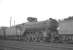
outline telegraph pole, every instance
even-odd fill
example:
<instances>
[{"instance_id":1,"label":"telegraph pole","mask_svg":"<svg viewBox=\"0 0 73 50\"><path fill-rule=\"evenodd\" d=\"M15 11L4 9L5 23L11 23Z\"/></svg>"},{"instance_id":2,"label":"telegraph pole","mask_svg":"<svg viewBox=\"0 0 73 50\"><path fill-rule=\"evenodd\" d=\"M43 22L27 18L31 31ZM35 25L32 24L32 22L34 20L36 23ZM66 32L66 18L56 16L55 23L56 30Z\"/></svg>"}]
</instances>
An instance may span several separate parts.
<instances>
[{"instance_id":1,"label":"telegraph pole","mask_svg":"<svg viewBox=\"0 0 73 50\"><path fill-rule=\"evenodd\" d=\"M15 17L14 18L14 28L15 26L16 35L17 37L17 27L15 25L16 24Z\"/></svg>"},{"instance_id":2,"label":"telegraph pole","mask_svg":"<svg viewBox=\"0 0 73 50\"><path fill-rule=\"evenodd\" d=\"M17 27L15 25L16 24L15 17L14 18L14 25L16 34L17 39L18 39L17 32Z\"/></svg>"},{"instance_id":3,"label":"telegraph pole","mask_svg":"<svg viewBox=\"0 0 73 50\"><path fill-rule=\"evenodd\" d=\"M10 20L10 26L11 28L12 17L11 15Z\"/></svg>"},{"instance_id":4,"label":"telegraph pole","mask_svg":"<svg viewBox=\"0 0 73 50\"><path fill-rule=\"evenodd\" d=\"M10 18L10 31L11 33L11 29L12 21L12 15Z\"/></svg>"}]
</instances>

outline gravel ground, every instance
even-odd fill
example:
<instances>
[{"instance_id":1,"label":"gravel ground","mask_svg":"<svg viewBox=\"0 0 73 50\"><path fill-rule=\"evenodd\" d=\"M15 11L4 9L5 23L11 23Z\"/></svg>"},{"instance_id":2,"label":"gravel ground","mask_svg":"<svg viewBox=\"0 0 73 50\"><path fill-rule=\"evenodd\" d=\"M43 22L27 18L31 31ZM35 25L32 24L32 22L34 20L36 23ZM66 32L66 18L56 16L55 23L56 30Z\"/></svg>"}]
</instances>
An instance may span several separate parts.
<instances>
[{"instance_id":1,"label":"gravel ground","mask_svg":"<svg viewBox=\"0 0 73 50\"><path fill-rule=\"evenodd\" d=\"M44 42L38 43L34 43L36 42L32 43L26 42L28 43L23 42L11 41L0 41L0 50L73 50L73 45L71 44L63 44L51 43L42 43Z\"/></svg>"}]
</instances>

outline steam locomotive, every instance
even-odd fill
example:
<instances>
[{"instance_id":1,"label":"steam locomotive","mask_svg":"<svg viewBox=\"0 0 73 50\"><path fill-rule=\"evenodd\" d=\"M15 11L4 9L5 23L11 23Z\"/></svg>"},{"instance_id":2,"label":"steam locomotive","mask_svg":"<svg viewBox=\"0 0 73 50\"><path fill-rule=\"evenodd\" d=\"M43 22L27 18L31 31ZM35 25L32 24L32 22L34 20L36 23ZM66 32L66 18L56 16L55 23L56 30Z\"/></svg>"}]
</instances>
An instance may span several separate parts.
<instances>
[{"instance_id":1,"label":"steam locomotive","mask_svg":"<svg viewBox=\"0 0 73 50\"><path fill-rule=\"evenodd\" d=\"M1 34L0 38L1 37L0 39L9 40L21 40L19 41L23 40L21 41L27 41L32 42L30 41L35 42L33 41L37 42L44 41L49 41L53 42L53 41L58 39L59 36L58 35L57 26L58 28L58 22L57 21L53 19L51 19L47 20L38 22L29 22L21 24L7 28L7 29L4 30L6 31L2 30L4 31L0 33Z\"/></svg>"}]
</instances>

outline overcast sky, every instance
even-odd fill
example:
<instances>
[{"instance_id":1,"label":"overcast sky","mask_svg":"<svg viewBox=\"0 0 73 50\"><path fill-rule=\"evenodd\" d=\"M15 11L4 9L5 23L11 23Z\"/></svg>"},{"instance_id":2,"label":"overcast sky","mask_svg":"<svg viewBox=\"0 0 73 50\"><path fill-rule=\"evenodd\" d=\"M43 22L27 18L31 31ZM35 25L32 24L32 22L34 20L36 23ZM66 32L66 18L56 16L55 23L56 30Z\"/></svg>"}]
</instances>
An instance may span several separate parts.
<instances>
[{"instance_id":1,"label":"overcast sky","mask_svg":"<svg viewBox=\"0 0 73 50\"><path fill-rule=\"evenodd\" d=\"M17 24L23 23L27 21L26 18L29 17L37 17L39 21L45 20L50 18L51 17L55 19L61 19L65 18L69 16L73 16L73 0L0 0L0 26L9 26L10 24L9 23L11 15L12 17L12 25L15 25L13 23L14 17L16 21L16 25Z\"/></svg>"}]
</instances>

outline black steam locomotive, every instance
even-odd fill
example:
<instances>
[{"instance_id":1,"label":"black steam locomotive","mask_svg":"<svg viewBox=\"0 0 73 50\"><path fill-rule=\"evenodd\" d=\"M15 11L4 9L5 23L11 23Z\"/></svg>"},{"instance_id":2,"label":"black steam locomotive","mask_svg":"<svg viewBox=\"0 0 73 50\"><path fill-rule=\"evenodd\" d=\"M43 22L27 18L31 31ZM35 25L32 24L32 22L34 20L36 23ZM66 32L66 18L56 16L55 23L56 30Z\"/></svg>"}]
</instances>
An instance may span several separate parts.
<instances>
[{"instance_id":1,"label":"black steam locomotive","mask_svg":"<svg viewBox=\"0 0 73 50\"><path fill-rule=\"evenodd\" d=\"M19 40L22 41L20 40L25 41L30 41L28 42L33 41L31 42L36 41L34 42L40 41L38 42L43 41L51 41L52 42L56 40L59 40L58 36L59 37L57 29L58 25L58 22L55 20L50 18L49 20L37 22L29 22L22 24L11 27L10 27L6 29L5 28L5 32L3 28L3 32L0 33L1 35L0 34L0 39L9 40Z\"/></svg>"}]
</instances>

